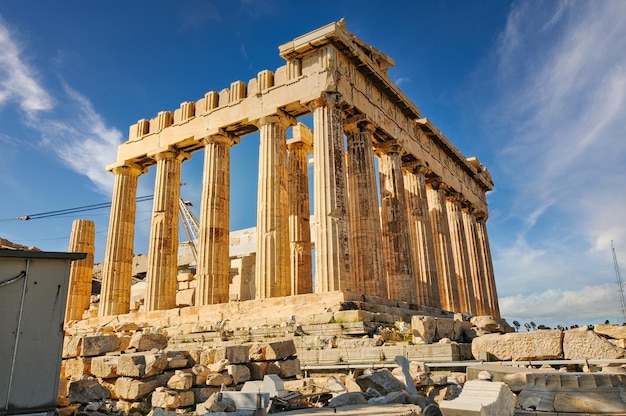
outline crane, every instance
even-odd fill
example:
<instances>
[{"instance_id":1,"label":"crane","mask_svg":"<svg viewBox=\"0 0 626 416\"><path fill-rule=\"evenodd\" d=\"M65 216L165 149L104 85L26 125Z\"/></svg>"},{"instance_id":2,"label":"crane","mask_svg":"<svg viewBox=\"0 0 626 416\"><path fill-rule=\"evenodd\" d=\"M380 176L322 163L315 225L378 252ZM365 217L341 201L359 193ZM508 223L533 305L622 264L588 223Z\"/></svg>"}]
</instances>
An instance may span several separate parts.
<instances>
[{"instance_id":1,"label":"crane","mask_svg":"<svg viewBox=\"0 0 626 416\"><path fill-rule=\"evenodd\" d=\"M197 263L197 251L196 244L199 238L199 221L191 211L188 207L193 205L190 201L185 201L181 198L179 198L179 208L180 216L193 256Z\"/></svg>"}]
</instances>

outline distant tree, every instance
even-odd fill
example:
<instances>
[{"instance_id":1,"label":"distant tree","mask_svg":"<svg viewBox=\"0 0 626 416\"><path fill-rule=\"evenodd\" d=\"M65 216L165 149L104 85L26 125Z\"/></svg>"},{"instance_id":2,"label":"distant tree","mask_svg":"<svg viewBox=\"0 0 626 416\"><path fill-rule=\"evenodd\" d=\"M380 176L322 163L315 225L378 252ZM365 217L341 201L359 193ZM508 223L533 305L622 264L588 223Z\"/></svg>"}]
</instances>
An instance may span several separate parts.
<instances>
[{"instance_id":1,"label":"distant tree","mask_svg":"<svg viewBox=\"0 0 626 416\"><path fill-rule=\"evenodd\" d=\"M521 324L517 321L515 320L512 322L516 329L516 331L519 331L520 325Z\"/></svg>"}]
</instances>

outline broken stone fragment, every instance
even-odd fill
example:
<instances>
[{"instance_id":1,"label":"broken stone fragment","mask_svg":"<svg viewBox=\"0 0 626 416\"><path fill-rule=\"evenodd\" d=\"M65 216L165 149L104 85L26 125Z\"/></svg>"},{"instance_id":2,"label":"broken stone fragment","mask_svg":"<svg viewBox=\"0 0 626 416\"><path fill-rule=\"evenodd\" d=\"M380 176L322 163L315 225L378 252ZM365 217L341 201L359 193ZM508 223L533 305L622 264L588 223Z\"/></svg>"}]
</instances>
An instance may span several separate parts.
<instances>
[{"instance_id":1,"label":"broken stone fragment","mask_svg":"<svg viewBox=\"0 0 626 416\"><path fill-rule=\"evenodd\" d=\"M287 341L275 342L269 343L266 349L265 354L265 359L269 361L280 360L288 358L296 354L297 352L295 345L293 340L285 340Z\"/></svg>"},{"instance_id":2,"label":"broken stone fragment","mask_svg":"<svg viewBox=\"0 0 626 416\"><path fill-rule=\"evenodd\" d=\"M194 404L194 394L190 391L180 391L167 389L160 387L153 392L151 401L152 407L158 407L171 410L181 407L190 406Z\"/></svg>"},{"instance_id":3,"label":"broken stone fragment","mask_svg":"<svg viewBox=\"0 0 626 416\"><path fill-rule=\"evenodd\" d=\"M98 383L98 379L91 377L83 376L82 378L70 381L68 391L69 389L69 398L72 403L81 403L86 404L90 402L101 400L109 397L109 391Z\"/></svg>"},{"instance_id":4,"label":"broken stone fragment","mask_svg":"<svg viewBox=\"0 0 626 416\"><path fill-rule=\"evenodd\" d=\"M362 390L366 390L370 387L378 391L382 395L386 395L391 392L395 391L404 390L404 386L389 370L384 369L372 372L371 374L365 374L356 378L356 382L358 383Z\"/></svg>"},{"instance_id":5,"label":"broken stone fragment","mask_svg":"<svg viewBox=\"0 0 626 416\"><path fill-rule=\"evenodd\" d=\"M163 373L167 365L167 355L141 352L141 353L124 354L118 358L117 367L117 375L140 378L149 377Z\"/></svg>"},{"instance_id":6,"label":"broken stone fragment","mask_svg":"<svg viewBox=\"0 0 626 416\"><path fill-rule=\"evenodd\" d=\"M117 363L120 356L101 356L97 357L94 357L91 362L91 371L94 376L101 378L109 378L117 376Z\"/></svg>"},{"instance_id":7,"label":"broken stone fragment","mask_svg":"<svg viewBox=\"0 0 626 416\"><path fill-rule=\"evenodd\" d=\"M296 358L280 361L275 361L268 364L267 370L267 374L276 374L283 378L287 378L294 377L301 372L301 368L300 361Z\"/></svg>"},{"instance_id":8,"label":"broken stone fragment","mask_svg":"<svg viewBox=\"0 0 626 416\"><path fill-rule=\"evenodd\" d=\"M353 405L366 404L368 399L364 393L360 392L348 392L336 396L331 399L328 405L329 407L334 408L345 406Z\"/></svg>"},{"instance_id":9,"label":"broken stone fragment","mask_svg":"<svg viewBox=\"0 0 626 416\"><path fill-rule=\"evenodd\" d=\"M116 379L115 388L116 395L120 398L126 400L135 400L140 399L148 395L158 387L164 387L171 376L171 374L162 374L156 376L140 380L128 377L120 377Z\"/></svg>"},{"instance_id":10,"label":"broken stone fragment","mask_svg":"<svg viewBox=\"0 0 626 416\"><path fill-rule=\"evenodd\" d=\"M120 342L116 335L95 335L91 336L86 336L82 338L82 344L79 355L84 356L95 356L102 355L106 353L118 350Z\"/></svg>"},{"instance_id":11,"label":"broken stone fragment","mask_svg":"<svg viewBox=\"0 0 626 416\"><path fill-rule=\"evenodd\" d=\"M146 333L138 331L134 333L130 340L129 347L134 348L138 351L150 351L154 349L162 350L166 348L168 344L168 340L166 336L162 334L156 333Z\"/></svg>"},{"instance_id":12,"label":"broken stone fragment","mask_svg":"<svg viewBox=\"0 0 626 416\"><path fill-rule=\"evenodd\" d=\"M582 359L615 359L624 357L624 349L614 345L602 337L591 331L580 328L564 331L563 346L564 358L573 360Z\"/></svg>"},{"instance_id":13,"label":"broken stone fragment","mask_svg":"<svg viewBox=\"0 0 626 416\"><path fill-rule=\"evenodd\" d=\"M219 393L215 393L209 397L206 401L196 406L196 415L203 415L211 412L233 412L236 410L234 400L224 397Z\"/></svg>"},{"instance_id":14,"label":"broken stone fragment","mask_svg":"<svg viewBox=\"0 0 626 416\"><path fill-rule=\"evenodd\" d=\"M192 387L194 383L194 374L186 372L180 370L176 370L174 375L168 380L167 385L168 388L178 390L186 390Z\"/></svg>"}]
</instances>

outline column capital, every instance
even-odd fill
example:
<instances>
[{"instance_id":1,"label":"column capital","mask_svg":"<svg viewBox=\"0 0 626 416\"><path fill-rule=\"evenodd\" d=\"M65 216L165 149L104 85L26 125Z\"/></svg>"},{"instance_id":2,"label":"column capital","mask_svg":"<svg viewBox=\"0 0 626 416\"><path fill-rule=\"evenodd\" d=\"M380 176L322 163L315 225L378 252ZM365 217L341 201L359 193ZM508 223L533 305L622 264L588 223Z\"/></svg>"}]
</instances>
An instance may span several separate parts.
<instances>
[{"instance_id":1,"label":"column capital","mask_svg":"<svg viewBox=\"0 0 626 416\"><path fill-rule=\"evenodd\" d=\"M404 169L408 172L418 174L425 174L429 172L428 163L421 159L418 159L407 162L404 162L402 165Z\"/></svg>"},{"instance_id":2,"label":"column capital","mask_svg":"<svg viewBox=\"0 0 626 416\"><path fill-rule=\"evenodd\" d=\"M342 95L337 92L322 92L321 96L313 100L309 103L309 108L312 110L319 107L336 106L341 105L343 101L342 100Z\"/></svg>"},{"instance_id":3,"label":"column capital","mask_svg":"<svg viewBox=\"0 0 626 416\"><path fill-rule=\"evenodd\" d=\"M264 116L257 120L255 123L258 128L271 124L281 124L285 129L289 127L297 125L297 120L288 114L282 111L276 113L268 116Z\"/></svg>"},{"instance_id":4,"label":"column capital","mask_svg":"<svg viewBox=\"0 0 626 416\"><path fill-rule=\"evenodd\" d=\"M394 140L386 141L380 143L376 143L374 146L377 153L392 154L397 153L401 155L404 153L403 147L398 141Z\"/></svg>"},{"instance_id":5,"label":"column capital","mask_svg":"<svg viewBox=\"0 0 626 416\"><path fill-rule=\"evenodd\" d=\"M459 192L447 186L444 191L445 191L445 196L447 200L453 203L462 203L465 199L463 195Z\"/></svg>"},{"instance_id":6,"label":"column capital","mask_svg":"<svg viewBox=\"0 0 626 416\"><path fill-rule=\"evenodd\" d=\"M172 159L176 159L181 161L186 160L191 158L191 154L176 148L171 148L167 150L157 153L151 157L156 161Z\"/></svg>"},{"instance_id":7,"label":"column capital","mask_svg":"<svg viewBox=\"0 0 626 416\"><path fill-rule=\"evenodd\" d=\"M427 175L425 179L426 179L426 184L430 187L435 190L442 190L444 191L448 189L450 185L445 184L440 177L435 175Z\"/></svg>"},{"instance_id":8,"label":"column capital","mask_svg":"<svg viewBox=\"0 0 626 416\"><path fill-rule=\"evenodd\" d=\"M232 146L240 143L240 137L231 134L225 131L221 130L220 133L211 135L200 139L201 143L205 145L212 144L224 144L230 146Z\"/></svg>"},{"instance_id":9,"label":"column capital","mask_svg":"<svg viewBox=\"0 0 626 416\"><path fill-rule=\"evenodd\" d=\"M344 120L343 126L345 131L352 133L364 132L368 131L372 133L376 131L376 125L372 122L370 118L363 114L357 114L359 115L352 116Z\"/></svg>"},{"instance_id":10,"label":"column capital","mask_svg":"<svg viewBox=\"0 0 626 416\"><path fill-rule=\"evenodd\" d=\"M120 166L115 167L110 171L115 174L126 174L136 176L138 176L147 172L147 168L144 167L137 164L132 163L128 163L128 164Z\"/></svg>"}]
</instances>

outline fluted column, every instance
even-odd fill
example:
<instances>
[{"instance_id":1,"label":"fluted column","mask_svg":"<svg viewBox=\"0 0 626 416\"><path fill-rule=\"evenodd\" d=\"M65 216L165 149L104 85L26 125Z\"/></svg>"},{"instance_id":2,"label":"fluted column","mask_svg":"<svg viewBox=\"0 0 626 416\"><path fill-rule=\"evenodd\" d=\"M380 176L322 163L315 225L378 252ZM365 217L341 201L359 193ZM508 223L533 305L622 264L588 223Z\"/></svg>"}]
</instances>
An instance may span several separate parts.
<instances>
[{"instance_id":1,"label":"fluted column","mask_svg":"<svg viewBox=\"0 0 626 416\"><path fill-rule=\"evenodd\" d=\"M132 267L136 206L136 195L138 176L147 170L135 165L114 168L113 172L115 176L106 247L103 265L101 293L99 309L99 316L108 316L129 313L130 293L132 281Z\"/></svg>"},{"instance_id":2,"label":"fluted column","mask_svg":"<svg viewBox=\"0 0 626 416\"><path fill-rule=\"evenodd\" d=\"M379 156L380 181L383 248L387 278L387 288L389 298L417 304L416 286L411 249L410 236L407 232L409 227L401 160L402 147L394 142L387 142L377 148Z\"/></svg>"},{"instance_id":3,"label":"fluted column","mask_svg":"<svg viewBox=\"0 0 626 416\"><path fill-rule=\"evenodd\" d=\"M490 315L490 308L488 302L487 289L486 285L483 254L480 248L480 244L478 236L477 224L474 210L470 203L466 202L463 206L463 222L465 227L465 231L469 260L471 283L473 287L476 310L472 313L478 315Z\"/></svg>"},{"instance_id":4,"label":"fluted column","mask_svg":"<svg viewBox=\"0 0 626 416\"><path fill-rule=\"evenodd\" d=\"M387 297L387 287L385 279L385 267L382 246L382 238L375 172L372 135L376 127L362 116L357 116L345 121L344 126L347 137L348 167L348 208L350 223L353 274L354 278L354 292Z\"/></svg>"},{"instance_id":5,"label":"fluted column","mask_svg":"<svg viewBox=\"0 0 626 416\"><path fill-rule=\"evenodd\" d=\"M460 312L460 307L458 290L451 246L444 192L445 185L435 178L428 178L426 185L429 210L433 237L435 256L439 281L439 288L441 304L442 309L450 311Z\"/></svg>"},{"instance_id":6,"label":"fluted column","mask_svg":"<svg viewBox=\"0 0 626 416\"><path fill-rule=\"evenodd\" d=\"M463 223L462 208L461 206L462 196L456 192L449 190L446 196L446 206L448 213L448 225L455 269L457 285L459 293L460 312L468 312L474 316L476 310L473 287L470 272L469 258L465 228Z\"/></svg>"},{"instance_id":7,"label":"fluted column","mask_svg":"<svg viewBox=\"0 0 626 416\"><path fill-rule=\"evenodd\" d=\"M293 128L294 138L287 141L288 149L289 207L289 228L291 275L291 294L294 295L312 292L312 249L310 219L310 209L308 163L308 154L312 149L312 131L300 123Z\"/></svg>"},{"instance_id":8,"label":"fluted column","mask_svg":"<svg viewBox=\"0 0 626 416\"><path fill-rule=\"evenodd\" d=\"M229 221L230 203L230 147L239 142L238 138L223 134L211 136L203 139L204 146L204 162L198 250L198 256L196 270L196 305L204 305L228 302L230 269L229 246L229 237L230 225Z\"/></svg>"},{"instance_id":9,"label":"fluted column","mask_svg":"<svg viewBox=\"0 0 626 416\"><path fill-rule=\"evenodd\" d=\"M417 286L417 294L418 304L439 308L441 307L434 247L433 236L428 208L425 179L426 168L421 160L405 165L404 178L409 226L409 233L411 238L415 275Z\"/></svg>"},{"instance_id":10,"label":"fluted column","mask_svg":"<svg viewBox=\"0 0 626 416\"><path fill-rule=\"evenodd\" d=\"M486 216L477 217L477 227L480 246L483 256L482 256L484 263L485 277L490 314L495 317L500 317L499 303L497 293L490 249L486 225Z\"/></svg>"},{"instance_id":11,"label":"fluted column","mask_svg":"<svg viewBox=\"0 0 626 416\"><path fill-rule=\"evenodd\" d=\"M79 219L73 221L68 252L83 252L87 254L85 258L80 260L76 260L71 263L69 278L68 293L65 317L65 322L76 320L81 320L84 312L89 308L92 285L95 245L95 226L93 221Z\"/></svg>"},{"instance_id":12,"label":"fluted column","mask_svg":"<svg viewBox=\"0 0 626 416\"><path fill-rule=\"evenodd\" d=\"M171 309L176 307L176 289L178 266L179 216L179 207L182 161L189 158L190 154L173 149L159 153L154 156L157 162L152 216L148 254L145 307L147 311Z\"/></svg>"},{"instance_id":13,"label":"fluted column","mask_svg":"<svg viewBox=\"0 0 626 416\"><path fill-rule=\"evenodd\" d=\"M315 257L316 270L315 281L315 292L321 292L344 290L351 290L353 282L350 260L349 224L347 214L347 197L346 174L341 109L339 108L340 94L328 93L321 98L314 100L311 104L314 117L314 213L317 224L316 228Z\"/></svg>"},{"instance_id":14,"label":"fluted column","mask_svg":"<svg viewBox=\"0 0 626 416\"><path fill-rule=\"evenodd\" d=\"M257 228L256 277L255 287L257 299L282 296L286 296L291 293L290 274L290 262L288 188L286 152L286 130L293 122L290 118L275 115L261 118L257 123L260 131L260 138L257 213Z\"/></svg>"}]
</instances>

